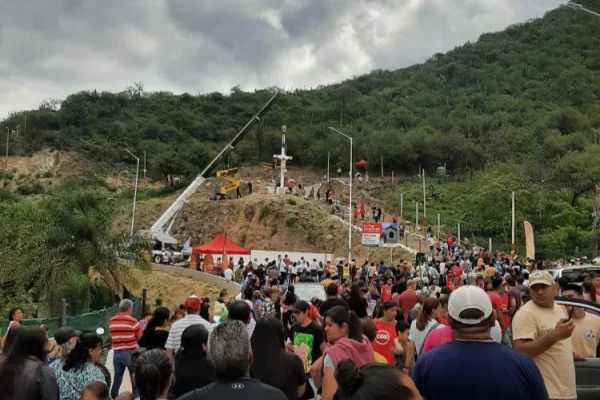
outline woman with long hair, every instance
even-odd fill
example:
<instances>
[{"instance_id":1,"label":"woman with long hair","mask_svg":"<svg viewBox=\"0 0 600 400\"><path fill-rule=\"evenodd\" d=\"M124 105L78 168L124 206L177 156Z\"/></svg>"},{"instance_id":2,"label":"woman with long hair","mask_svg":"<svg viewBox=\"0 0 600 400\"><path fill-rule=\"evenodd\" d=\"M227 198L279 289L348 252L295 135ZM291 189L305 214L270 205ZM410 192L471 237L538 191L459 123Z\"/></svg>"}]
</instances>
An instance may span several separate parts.
<instances>
[{"instance_id":1,"label":"woman with long hair","mask_svg":"<svg viewBox=\"0 0 600 400\"><path fill-rule=\"evenodd\" d=\"M430 332L440 327L444 327L436 320L442 311L439 299L430 297L424 300L422 305L419 309L416 320L412 321L409 334L409 341L403 370L409 372L415 360L415 356L418 357L422 352L425 341Z\"/></svg>"},{"instance_id":2,"label":"woman with long hair","mask_svg":"<svg viewBox=\"0 0 600 400\"><path fill-rule=\"evenodd\" d=\"M175 357L175 382L172 393L177 398L195 389L204 387L216 380L215 369L213 363L207 356L208 340L209 334L207 330L203 325L198 324L187 327L183 332L181 338L181 346Z\"/></svg>"},{"instance_id":3,"label":"woman with long hair","mask_svg":"<svg viewBox=\"0 0 600 400\"><path fill-rule=\"evenodd\" d=\"M169 326L170 310L166 307L157 307L154 311L152 316L147 325L139 342L139 346L148 350L156 348L164 349L169 333Z\"/></svg>"},{"instance_id":4,"label":"woman with long hair","mask_svg":"<svg viewBox=\"0 0 600 400\"><path fill-rule=\"evenodd\" d=\"M78 338L77 331L70 327L66 326L58 329L54 336L55 345L48 356L48 364L50 365L59 359L63 359L67 357L76 345Z\"/></svg>"},{"instance_id":5,"label":"woman with long hair","mask_svg":"<svg viewBox=\"0 0 600 400\"><path fill-rule=\"evenodd\" d=\"M253 360L250 370L251 377L257 379L266 384L279 389L284 392L289 400L296 400L302 396L306 389L306 378L303 363L299 357L293 353L286 351L284 337L284 331L282 323L277 319L273 317L265 317L258 322L251 339L251 343Z\"/></svg>"},{"instance_id":6,"label":"woman with long hair","mask_svg":"<svg viewBox=\"0 0 600 400\"><path fill-rule=\"evenodd\" d=\"M0 363L0 397L4 400L59 400L59 391L55 377L50 367L45 365L45 348L47 340L46 335L40 328L31 326L32 327L19 327L12 339L11 344Z\"/></svg>"},{"instance_id":7,"label":"woman with long hair","mask_svg":"<svg viewBox=\"0 0 600 400\"><path fill-rule=\"evenodd\" d=\"M51 367L56 377L60 393L60 400L79 400L82 391L90 382L99 381L107 384L106 379L102 371L96 364L100 362L100 357L102 342L102 338L95 333L84 333L79 338L76 345L66 358L60 359L53 363Z\"/></svg>"},{"instance_id":8,"label":"woman with long hair","mask_svg":"<svg viewBox=\"0 0 600 400\"><path fill-rule=\"evenodd\" d=\"M153 349L143 353L136 363L134 373L135 386L139 396L139 400L152 400L165 399L169 398L169 392L173 382L173 366L170 358L165 351L158 349Z\"/></svg>"},{"instance_id":9,"label":"woman with long hair","mask_svg":"<svg viewBox=\"0 0 600 400\"><path fill-rule=\"evenodd\" d=\"M9 324L7 329L4 335L1 340L3 348L6 340L6 338L11 329L11 328L15 327L20 326L21 323L24 317L24 314L21 308L15 307L17 308L13 308L9 311L8 318Z\"/></svg>"},{"instance_id":10,"label":"woman with long hair","mask_svg":"<svg viewBox=\"0 0 600 400\"><path fill-rule=\"evenodd\" d=\"M322 357L314 363L311 369L311 374L316 384L322 386L322 400L328 400L337 399L336 395L338 386L335 376L335 370L340 362L350 360L358 367L375 362L373 349L371 343L363 333L360 319L354 312L343 306L334 306L325 315L325 324L324 328L327 339L330 346L324 350Z\"/></svg>"},{"instance_id":11,"label":"woman with long hair","mask_svg":"<svg viewBox=\"0 0 600 400\"><path fill-rule=\"evenodd\" d=\"M353 362L348 360L340 363L336 369L335 378L339 386L339 392L343 400L369 400L373 399L382 400L420 400L421 397L414 383L410 377L393 366L382 364L367 364L357 369Z\"/></svg>"},{"instance_id":12,"label":"woman with long hair","mask_svg":"<svg viewBox=\"0 0 600 400\"><path fill-rule=\"evenodd\" d=\"M361 296L360 288L357 283L353 283L350 287L350 292L349 297L347 301L349 308L360 318L367 318L368 303L364 296Z\"/></svg>"}]
</instances>

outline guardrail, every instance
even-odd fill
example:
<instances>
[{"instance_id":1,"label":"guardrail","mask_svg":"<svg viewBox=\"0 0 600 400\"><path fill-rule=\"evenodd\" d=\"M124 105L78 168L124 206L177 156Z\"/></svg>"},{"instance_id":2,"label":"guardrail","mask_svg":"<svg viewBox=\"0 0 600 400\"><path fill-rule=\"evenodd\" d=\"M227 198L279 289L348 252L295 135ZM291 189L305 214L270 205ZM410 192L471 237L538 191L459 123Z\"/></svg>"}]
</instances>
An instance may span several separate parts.
<instances>
[{"instance_id":1,"label":"guardrail","mask_svg":"<svg viewBox=\"0 0 600 400\"><path fill-rule=\"evenodd\" d=\"M228 281L224 278L219 276L189 269L181 267L151 263L152 270L153 270L184 276L189 276L195 278L197 278L223 288L227 289L230 293L235 294L239 293L242 286L234 282Z\"/></svg>"}]
</instances>

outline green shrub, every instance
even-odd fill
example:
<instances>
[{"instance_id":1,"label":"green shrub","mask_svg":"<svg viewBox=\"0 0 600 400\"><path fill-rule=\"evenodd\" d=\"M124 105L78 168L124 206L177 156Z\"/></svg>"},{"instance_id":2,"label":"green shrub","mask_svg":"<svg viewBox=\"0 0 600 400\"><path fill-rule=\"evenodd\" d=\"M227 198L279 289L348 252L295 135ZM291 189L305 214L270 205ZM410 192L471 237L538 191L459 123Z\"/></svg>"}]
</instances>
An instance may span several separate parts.
<instances>
[{"instance_id":1,"label":"green shrub","mask_svg":"<svg viewBox=\"0 0 600 400\"><path fill-rule=\"evenodd\" d=\"M51 178L53 177L53 173L51 171L47 171L41 176L44 178Z\"/></svg>"},{"instance_id":2,"label":"green shrub","mask_svg":"<svg viewBox=\"0 0 600 400\"><path fill-rule=\"evenodd\" d=\"M22 195L26 196L40 194L44 193L44 189L42 185L38 182L37 182L33 184L24 184L17 187L17 192Z\"/></svg>"},{"instance_id":3,"label":"green shrub","mask_svg":"<svg viewBox=\"0 0 600 400\"><path fill-rule=\"evenodd\" d=\"M297 204L296 200L292 198L288 198L287 201L290 205L295 205Z\"/></svg>"},{"instance_id":4,"label":"green shrub","mask_svg":"<svg viewBox=\"0 0 600 400\"><path fill-rule=\"evenodd\" d=\"M287 227L291 228L295 226L297 222L297 217L293 216L292 217L286 218L285 223Z\"/></svg>"}]
</instances>

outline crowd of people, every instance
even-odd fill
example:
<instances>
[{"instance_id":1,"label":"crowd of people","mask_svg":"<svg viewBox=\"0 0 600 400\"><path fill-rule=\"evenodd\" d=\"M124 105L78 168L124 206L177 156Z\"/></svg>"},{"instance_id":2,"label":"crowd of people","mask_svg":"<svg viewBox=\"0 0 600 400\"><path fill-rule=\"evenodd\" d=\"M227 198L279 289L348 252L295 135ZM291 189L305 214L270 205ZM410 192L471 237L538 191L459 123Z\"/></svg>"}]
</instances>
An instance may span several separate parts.
<instances>
[{"instance_id":1,"label":"crowd of people","mask_svg":"<svg viewBox=\"0 0 600 400\"><path fill-rule=\"evenodd\" d=\"M20 326L24 315L20 309L11 310L9 330L2 338L3 346L0 362L0 392L3 399L47 400L168 399L198 400L255 399L291 400L319 398L323 400L404 399L577 399L574 361L596 357L600 335L600 318L577 307L562 307L555 303L555 296L600 301L600 275L587 277L581 285L562 280L557 283L543 265L522 266L498 253L482 251L455 252L450 249L432 253L417 269L405 262L390 266L366 262L359 267L354 261L322 264L301 259L294 262L286 256L240 266L235 273L241 288L238 294L222 290L215 301L190 294L175 312L159 305L141 320L134 319L132 301L122 299L118 312L108 323L113 356L114 377L102 363L103 337L94 332L79 332L64 326L50 340L43 326ZM324 286L327 298L300 299L295 292L295 282L318 282ZM120 390L127 369L132 377L132 392Z\"/></svg>"}]
</instances>

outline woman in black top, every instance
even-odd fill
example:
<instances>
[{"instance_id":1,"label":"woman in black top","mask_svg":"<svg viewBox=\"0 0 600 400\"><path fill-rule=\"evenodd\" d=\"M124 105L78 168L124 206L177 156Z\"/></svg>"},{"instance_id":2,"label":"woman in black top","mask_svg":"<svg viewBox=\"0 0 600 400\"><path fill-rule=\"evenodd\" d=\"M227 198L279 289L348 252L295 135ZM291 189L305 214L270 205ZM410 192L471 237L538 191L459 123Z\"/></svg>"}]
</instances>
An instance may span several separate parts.
<instances>
[{"instance_id":1,"label":"woman in black top","mask_svg":"<svg viewBox=\"0 0 600 400\"><path fill-rule=\"evenodd\" d=\"M148 350L156 348L164 349L169 333L169 322L170 312L168 308L164 307L157 307L154 311L152 318L149 321L139 342L139 346Z\"/></svg>"},{"instance_id":2,"label":"woman in black top","mask_svg":"<svg viewBox=\"0 0 600 400\"><path fill-rule=\"evenodd\" d=\"M353 283L351 286L349 299L347 301L349 307L359 318L363 318L367 317L368 302L360 293L360 289L357 283Z\"/></svg>"},{"instance_id":3,"label":"woman in black top","mask_svg":"<svg viewBox=\"0 0 600 400\"><path fill-rule=\"evenodd\" d=\"M175 398L179 397L198 388L202 388L216 380L215 369L213 363L207 357L208 338L209 334L206 328L202 325L197 324L187 327L183 332L181 338L181 348L177 353L175 359L175 384L172 392Z\"/></svg>"},{"instance_id":4,"label":"woman in black top","mask_svg":"<svg viewBox=\"0 0 600 400\"><path fill-rule=\"evenodd\" d=\"M10 347L0 362L0 397L4 400L59 400L59 389L52 369L45 364L46 357L45 348L47 340L46 335L37 325L27 327L19 327L18 331L14 326L16 332Z\"/></svg>"},{"instance_id":5,"label":"woman in black top","mask_svg":"<svg viewBox=\"0 0 600 400\"><path fill-rule=\"evenodd\" d=\"M259 380L263 383L279 389L284 392L289 400L297 400L304 394L306 387L306 378L303 363L299 357L292 353L286 351L285 346L283 325L279 320L273 317L265 317L258 322L252 335L251 342L253 360L250 370L251 377Z\"/></svg>"}]
</instances>

